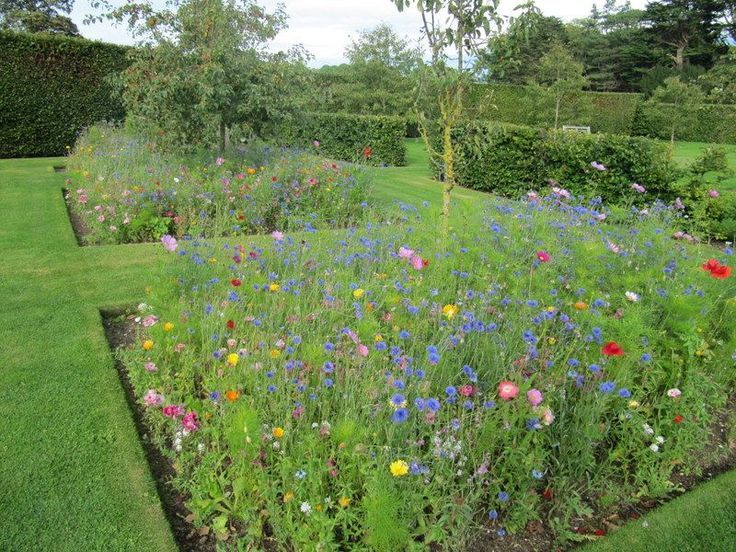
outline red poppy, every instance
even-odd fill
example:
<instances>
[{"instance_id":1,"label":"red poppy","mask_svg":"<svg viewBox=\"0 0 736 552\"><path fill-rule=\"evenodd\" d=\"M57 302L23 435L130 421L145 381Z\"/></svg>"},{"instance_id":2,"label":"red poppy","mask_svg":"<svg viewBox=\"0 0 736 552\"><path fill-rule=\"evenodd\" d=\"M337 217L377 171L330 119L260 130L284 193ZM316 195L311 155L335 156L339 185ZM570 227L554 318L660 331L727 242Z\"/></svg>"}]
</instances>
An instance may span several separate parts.
<instances>
[{"instance_id":1,"label":"red poppy","mask_svg":"<svg viewBox=\"0 0 736 552\"><path fill-rule=\"evenodd\" d=\"M235 322L232 320L228 320L226 323L227 328L232 330L233 329L235 328Z\"/></svg>"},{"instance_id":2,"label":"red poppy","mask_svg":"<svg viewBox=\"0 0 736 552\"><path fill-rule=\"evenodd\" d=\"M552 488L548 488L543 491L542 495L545 500L551 501L553 498L553 492Z\"/></svg>"},{"instance_id":3,"label":"red poppy","mask_svg":"<svg viewBox=\"0 0 736 552\"><path fill-rule=\"evenodd\" d=\"M601 529L597 529L594 531L594 535L599 536L605 536L606 533L605 530Z\"/></svg>"},{"instance_id":4,"label":"red poppy","mask_svg":"<svg viewBox=\"0 0 736 552\"><path fill-rule=\"evenodd\" d=\"M430 262L428 259L424 258L422 260L423 267L425 267L429 266Z\"/></svg>"},{"instance_id":5,"label":"red poppy","mask_svg":"<svg viewBox=\"0 0 736 552\"><path fill-rule=\"evenodd\" d=\"M545 251L538 251L536 254L537 259L542 263L546 263L550 261L551 259L550 254Z\"/></svg>"},{"instance_id":6,"label":"red poppy","mask_svg":"<svg viewBox=\"0 0 736 552\"><path fill-rule=\"evenodd\" d=\"M720 265L715 269L711 271L711 276L718 279L725 279L730 276L731 272L731 267L724 265Z\"/></svg>"},{"instance_id":7,"label":"red poppy","mask_svg":"<svg viewBox=\"0 0 736 552\"><path fill-rule=\"evenodd\" d=\"M624 356L624 350L620 347L618 343L614 341L612 341L605 344L602 348L602 354L606 356Z\"/></svg>"},{"instance_id":8,"label":"red poppy","mask_svg":"<svg viewBox=\"0 0 736 552\"><path fill-rule=\"evenodd\" d=\"M372 149L370 146L366 146L363 151L363 155L365 159L369 159L372 155Z\"/></svg>"},{"instance_id":9,"label":"red poppy","mask_svg":"<svg viewBox=\"0 0 736 552\"><path fill-rule=\"evenodd\" d=\"M676 415L674 418L674 423L679 424L683 422L684 421L684 417L681 415Z\"/></svg>"},{"instance_id":10,"label":"red poppy","mask_svg":"<svg viewBox=\"0 0 736 552\"><path fill-rule=\"evenodd\" d=\"M715 259L709 259L707 262L702 265L702 268L707 271L712 273L712 271L720 266L720 263Z\"/></svg>"},{"instance_id":11,"label":"red poppy","mask_svg":"<svg viewBox=\"0 0 736 552\"><path fill-rule=\"evenodd\" d=\"M231 280L231 282L232 286L237 287L241 286L242 285L242 281L240 279L236 278L235 278Z\"/></svg>"}]
</instances>

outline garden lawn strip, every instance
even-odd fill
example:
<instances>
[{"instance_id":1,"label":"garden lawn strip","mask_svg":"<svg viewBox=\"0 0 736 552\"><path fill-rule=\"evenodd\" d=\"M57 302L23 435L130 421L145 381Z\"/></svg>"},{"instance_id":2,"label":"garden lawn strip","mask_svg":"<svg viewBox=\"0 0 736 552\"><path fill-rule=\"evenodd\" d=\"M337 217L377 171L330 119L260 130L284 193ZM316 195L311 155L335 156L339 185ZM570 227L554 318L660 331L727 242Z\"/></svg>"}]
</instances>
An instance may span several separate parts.
<instances>
[{"instance_id":1,"label":"garden lawn strip","mask_svg":"<svg viewBox=\"0 0 736 552\"><path fill-rule=\"evenodd\" d=\"M92 256L77 247L61 196L64 177L50 168L58 159L0 160L0 345L3 363L0 373L0 518L0 550L175 550L175 544L165 518L106 343L98 312L99 305L134 301L143 296L143 284L153 259L146 248L125 248Z\"/></svg>"}]
</instances>

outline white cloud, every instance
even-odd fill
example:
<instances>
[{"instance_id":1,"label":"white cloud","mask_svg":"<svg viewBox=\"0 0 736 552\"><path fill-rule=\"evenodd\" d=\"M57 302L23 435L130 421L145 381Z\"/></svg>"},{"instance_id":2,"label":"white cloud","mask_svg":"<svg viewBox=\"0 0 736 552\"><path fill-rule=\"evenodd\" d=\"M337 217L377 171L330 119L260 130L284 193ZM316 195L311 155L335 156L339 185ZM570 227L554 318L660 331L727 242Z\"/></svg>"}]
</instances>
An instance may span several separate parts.
<instances>
[{"instance_id":1,"label":"white cloud","mask_svg":"<svg viewBox=\"0 0 736 552\"><path fill-rule=\"evenodd\" d=\"M282 2L289 16L289 28L281 33L274 43L274 49L285 49L294 44L303 44L315 57L311 65L337 64L345 61L343 53L351 38L357 36L359 30L373 27L382 22L389 23L400 34L419 41L421 21L418 12L413 8L399 14L392 0L261 0L262 5L271 8ZM125 27L116 27L106 22L88 26L81 24L86 14L94 13L87 0L77 0L71 17L77 24L84 37L123 44L133 44L133 39ZM588 15L594 2L590 0L537 0L537 4L545 14L568 20ZM507 16L513 13L513 8L521 2L517 0L501 0L500 11L502 15ZM644 7L646 0L632 0L633 7Z\"/></svg>"}]
</instances>

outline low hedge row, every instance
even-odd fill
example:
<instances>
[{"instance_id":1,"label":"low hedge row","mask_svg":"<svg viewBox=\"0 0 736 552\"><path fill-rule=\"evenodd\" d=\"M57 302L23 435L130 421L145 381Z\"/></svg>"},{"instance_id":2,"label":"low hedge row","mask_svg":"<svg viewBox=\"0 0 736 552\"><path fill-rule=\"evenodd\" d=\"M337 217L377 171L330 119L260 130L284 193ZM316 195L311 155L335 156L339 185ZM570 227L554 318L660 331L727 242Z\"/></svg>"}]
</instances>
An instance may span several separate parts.
<instances>
[{"instance_id":1,"label":"low hedge row","mask_svg":"<svg viewBox=\"0 0 736 552\"><path fill-rule=\"evenodd\" d=\"M543 188L551 179L575 195L588 197L601 196L605 202L620 203L636 198L630 184L637 183L646 188L648 201L654 196L670 200L673 195L672 183L676 180L677 170L672 162L670 150L666 145L646 138L607 134L583 134L474 121L458 125L453 131L453 140L456 150L456 181L462 186L510 197L521 197L530 190ZM592 166L593 162L605 165L605 170L599 170ZM435 172L442 173L442 166L434 160Z\"/></svg>"},{"instance_id":2,"label":"low hedge row","mask_svg":"<svg viewBox=\"0 0 736 552\"><path fill-rule=\"evenodd\" d=\"M279 129L277 139L285 145L303 147L312 145L316 141L320 142L319 148L323 155L349 161L361 160L374 165L402 166L406 164L406 149L404 140L407 130L407 121L401 117L320 113L305 113L282 125Z\"/></svg>"},{"instance_id":3,"label":"low hedge row","mask_svg":"<svg viewBox=\"0 0 736 552\"><path fill-rule=\"evenodd\" d=\"M468 118L492 120L498 122L539 127L552 127L554 123L554 103L540 87L499 84L475 84L468 94L466 114ZM561 104L560 125L573 125L590 126L593 132L620 134L630 134L641 95L624 93L581 92Z\"/></svg>"},{"instance_id":4,"label":"low hedge row","mask_svg":"<svg viewBox=\"0 0 736 552\"><path fill-rule=\"evenodd\" d=\"M120 120L125 116L121 101L113 96L111 88L104 79L110 74L121 71L127 64L127 48L73 37L0 31L0 157L53 156L63 154L68 146L73 146L81 129L99 120Z\"/></svg>"}]
</instances>

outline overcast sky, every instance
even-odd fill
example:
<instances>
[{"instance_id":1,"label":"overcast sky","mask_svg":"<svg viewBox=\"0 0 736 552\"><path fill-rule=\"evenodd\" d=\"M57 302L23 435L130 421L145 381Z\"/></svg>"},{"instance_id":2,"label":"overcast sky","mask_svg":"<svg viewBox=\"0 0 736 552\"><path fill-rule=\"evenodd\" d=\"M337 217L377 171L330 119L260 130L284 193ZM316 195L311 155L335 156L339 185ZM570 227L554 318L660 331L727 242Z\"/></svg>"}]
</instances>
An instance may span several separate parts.
<instances>
[{"instance_id":1,"label":"overcast sky","mask_svg":"<svg viewBox=\"0 0 736 552\"><path fill-rule=\"evenodd\" d=\"M400 14L391 0L261 0L261 4L271 8L282 2L289 16L289 28L279 35L273 45L275 50L286 49L293 44L302 44L315 57L310 64L317 67L327 64L339 64L345 61L343 53L351 38L357 36L359 30L371 28L383 22L390 24L399 34L419 40L420 14L413 8ZM81 23L86 15L93 12L87 0L76 0L72 14L72 18L78 26L82 35L88 38L124 44L133 44L133 40L125 27L115 27L107 23L86 26ZM544 14L569 20L589 15L594 0L537 0L537 4ZM514 8L523 0L501 0L501 14L505 16L511 15ZM644 7L646 0L632 0L631 5L636 8ZM599 6L603 4L603 0L597 0Z\"/></svg>"}]
</instances>

